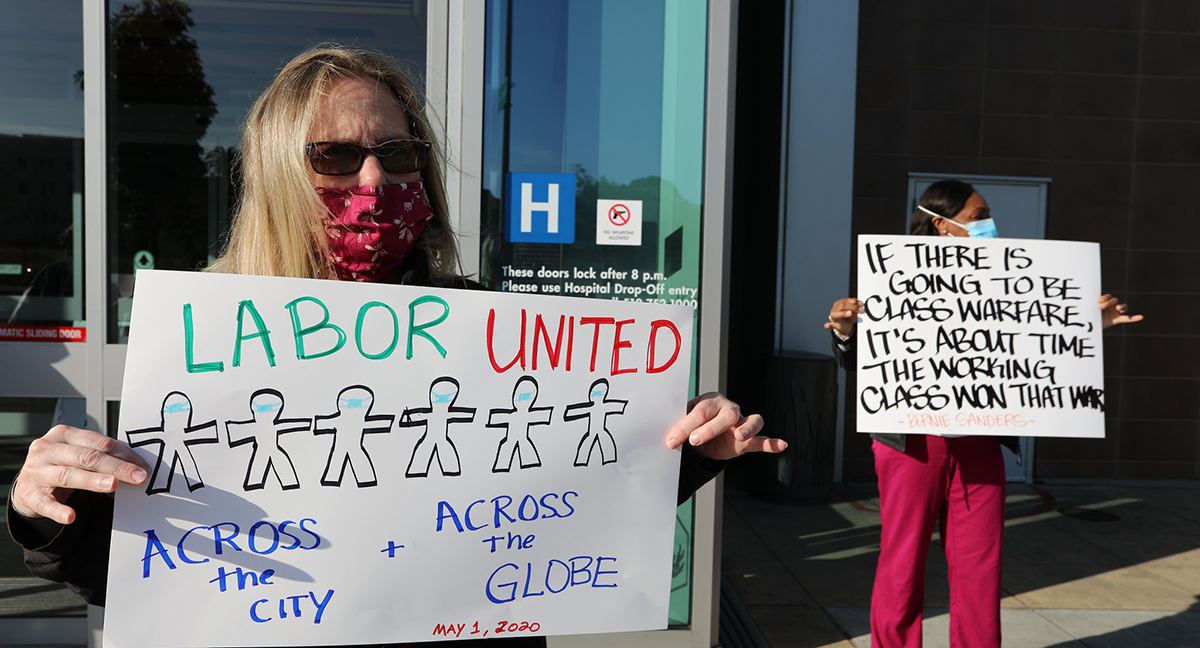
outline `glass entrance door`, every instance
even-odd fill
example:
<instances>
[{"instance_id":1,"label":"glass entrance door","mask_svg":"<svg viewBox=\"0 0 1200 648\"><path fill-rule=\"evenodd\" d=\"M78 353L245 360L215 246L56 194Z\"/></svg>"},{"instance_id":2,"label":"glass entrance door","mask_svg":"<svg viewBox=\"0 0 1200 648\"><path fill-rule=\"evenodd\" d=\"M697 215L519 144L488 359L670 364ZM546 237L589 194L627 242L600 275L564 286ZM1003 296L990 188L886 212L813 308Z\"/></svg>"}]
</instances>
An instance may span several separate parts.
<instances>
[{"instance_id":1,"label":"glass entrance door","mask_svg":"<svg viewBox=\"0 0 1200 648\"><path fill-rule=\"evenodd\" d=\"M0 489L6 497L30 442L58 421L83 424L83 393L86 380L81 362L87 330L84 318L83 195L84 106L82 12L80 0L48 0L44 2L16 2L0 4L0 202L0 362ZM81 638L86 605L63 586L33 578L24 567L19 548L5 537L0 543L0 641L35 643L61 641L73 632ZM27 632L32 618L55 619L45 632Z\"/></svg>"},{"instance_id":2,"label":"glass entrance door","mask_svg":"<svg viewBox=\"0 0 1200 648\"><path fill-rule=\"evenodd\" d=\"M0 449L0 487L6 497L31 441L59 422L107 432L118 406L133 278L137 268L195 270L217 254L236 197L239 126L250 105L284 63L309 46L330 42L382 50L411 65L419 79L426 63L428 0L238 0L40 0L0 3L0 281ZM0 541L0 645L81 645L87 643L84 603L64 587L34 578L25 569L19 547L6 538Z\"/></svg>"},{"instance_id":3,"label":"glass entrance door","mask_svg":"<svg viewBox=\"0 0 1200 648\"><path fill-rule=\"evenodd\" d=\"M708 13L704 3L632 0L490 0L487 8L480 270L482 282L498 290L699 306ZM685 504L678 517L670 624L683 627L691 622L691 507Z\"/></svg>"}]
</instances>

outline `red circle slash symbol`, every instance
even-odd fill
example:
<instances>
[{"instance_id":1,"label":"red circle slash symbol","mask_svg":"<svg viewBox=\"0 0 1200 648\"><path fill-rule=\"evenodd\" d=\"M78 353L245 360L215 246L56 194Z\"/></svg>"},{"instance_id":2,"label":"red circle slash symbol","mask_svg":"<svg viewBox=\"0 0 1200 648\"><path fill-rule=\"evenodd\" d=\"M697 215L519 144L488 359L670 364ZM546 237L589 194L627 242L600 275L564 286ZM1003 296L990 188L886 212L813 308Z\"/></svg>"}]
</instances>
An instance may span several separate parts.
<instances>
[{"instance_id":1,"label":"red circle slash symbol","mask_svg":"<svg viewBox=\"0 0 1200 648\"><path fill-rule=\"evenodd\" d=\"M623 226L629 222L630 218L630 211L627 206L620 204L615 204L608 210L608 217L611 223L617 226Z\"/></svg>"}]
</instances>

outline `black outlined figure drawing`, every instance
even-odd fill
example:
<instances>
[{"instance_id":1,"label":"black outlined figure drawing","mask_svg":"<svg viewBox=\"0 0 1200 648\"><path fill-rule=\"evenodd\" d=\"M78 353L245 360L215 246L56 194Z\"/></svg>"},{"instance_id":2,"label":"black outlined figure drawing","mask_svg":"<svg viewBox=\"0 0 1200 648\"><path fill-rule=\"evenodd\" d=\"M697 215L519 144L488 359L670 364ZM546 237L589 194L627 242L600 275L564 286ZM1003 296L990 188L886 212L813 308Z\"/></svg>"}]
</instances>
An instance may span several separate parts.
<instances>
[{"instance_id":1,"label":"black outlined figure drawing","mask_svg":"<svg viewBox=\"0 0 1200 648\"><path fill-rule=\"evenodd\" d=\"M439 377L432 382L430 388L430 408L406 408L399 423L399 427L424 427L425 431L416 444L406 471L406 477L426 477L435 457L443 476L460 476L461 468L458 452L453 442L449 437L449 426L454 423L468 423L474 420L476 408L454 407L459 395L460 385L456 379L449 377Z\"/></svg>"},{"instance_id":2,"label":"black outlined figure drawing","mask_svg":"<svg viewBox=\"0 0 1200 648\"><path fill-rule=\"evenodd\" d=\"M284 398L279 391L272 389L259 389L251 395L249 404L252 415L250 419L242 421L227 421L226 426L230 447L237 447L248 443L252 444L252 451L243 486L246 491L264 489L268 474L273 472L283 490L299 489L300 485L292 460L279 441L283 434L310 430L312 423L308 418L283 418Z\"/></svg>"},{"instance_id":3,"label":"black outlined figure drawing","mask_svg":"<svg viewBox=\"0 0 1200 648\"><path fill-rule=\"evenodd\" d=\"M192 445L218 443L219 436L215 419L196 425L192 424L192 402L183 392L172 391L164 398L159 426L125 432L130 446L136 448L151 445L159 445L158 452L146 490L147 494L169 492L175 471L179 470L185 478L189 491L195 491L205 485L190 449Z\"/></svg>"},{"instance_id":4,"label":"black outlined figure drawing","mask_svg":"<svg viewBox=\"0 0 1200 648\"><path fill-rule=\"evenodd\" d=\"M358 487L376 486L378 482L372 461L365 447L366 434L389 433L396 416L389 414L370 414L374 403L374 395L372 390L362 385L353 385L342 390L338 395L337 412L331 415L317 415L314 421L314 435L333 435L333 441L321 482L325 486L341 486L347 465L353 473Z\"/></svg>"},{"instance_id":5,"label":"black outlined figure drawing","mask_svg":"<svg viewBox=\"0 0 1200 648\"><path fill-rule=\"evenodd\" d=\"M486 427L505 429L505 436L499 443L492 472L510 472L514 457L519 456L521 469L537 467L542 465L535 445L529 435L532 427L538 425L548 425L551 421L553 407L534 407L539 390L537 381L531 376L521 376L514 386L511 409L491 409Z\"/></svg>"},{"instance_id":6,"label":"black outlined figure drawing","mask_svg":"<svg viewBox=\"0 0 1200 648\"><path fill-rule=\"evenodd\" d=\"M609 386L607 379L601 378L591 384L588 402L569 405L564 412L564 420L569 421L587 418L588 426L578 445L574 465L580 468L589 465L594 447L599 447L602 465L617 462L617 449L615 440L606 425L609 415L623 415L628 401L608 398Z\"/></svg>"}]
</instances>

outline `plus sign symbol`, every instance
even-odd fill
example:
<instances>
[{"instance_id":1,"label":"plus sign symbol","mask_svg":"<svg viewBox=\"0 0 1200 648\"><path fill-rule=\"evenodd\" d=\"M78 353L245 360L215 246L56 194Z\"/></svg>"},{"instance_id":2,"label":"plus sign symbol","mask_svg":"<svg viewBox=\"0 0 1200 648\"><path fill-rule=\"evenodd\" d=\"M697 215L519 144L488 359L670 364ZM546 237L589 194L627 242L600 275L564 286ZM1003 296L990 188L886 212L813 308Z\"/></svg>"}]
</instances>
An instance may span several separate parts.
<instances>
[{"instance_id":1,"label":"plus sign symbol","mask_svg":"<svg viewBox=\"0 0 1200 648\"><path fill-rule=\"evenodd\" d=\"M608 210L608 217L610 222L614 225L619 227L627 224L630 219L630 209L626 206L622 204L615 204Z\"/></svg>"}]
</instances>

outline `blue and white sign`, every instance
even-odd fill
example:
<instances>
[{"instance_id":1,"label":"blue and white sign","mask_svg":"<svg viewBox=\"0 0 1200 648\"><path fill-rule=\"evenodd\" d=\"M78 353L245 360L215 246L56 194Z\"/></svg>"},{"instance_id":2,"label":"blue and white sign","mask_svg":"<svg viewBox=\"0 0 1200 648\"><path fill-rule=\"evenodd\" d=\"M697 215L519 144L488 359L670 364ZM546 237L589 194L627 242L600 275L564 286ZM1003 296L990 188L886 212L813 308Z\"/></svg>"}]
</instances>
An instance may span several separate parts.
<instances>
[{"instance_id":1,"label":"blue and white sign","mask_svg":"<svg viewBox=\"0 0 1200 648\"><path fill-rule=\"evenodd\" d=\"M563 173L542 173L510 172L507 177L505 193L505 237L507 242L522 243L548 243L569 244L575 241L575 175Z\"/></svg>"}]
</instances>

